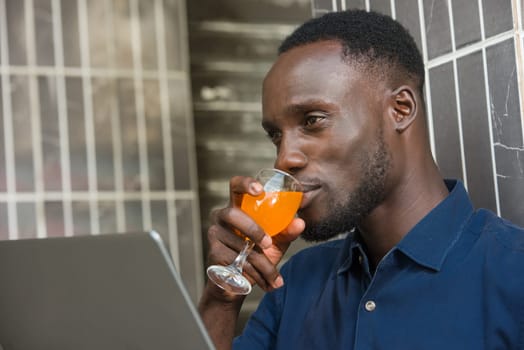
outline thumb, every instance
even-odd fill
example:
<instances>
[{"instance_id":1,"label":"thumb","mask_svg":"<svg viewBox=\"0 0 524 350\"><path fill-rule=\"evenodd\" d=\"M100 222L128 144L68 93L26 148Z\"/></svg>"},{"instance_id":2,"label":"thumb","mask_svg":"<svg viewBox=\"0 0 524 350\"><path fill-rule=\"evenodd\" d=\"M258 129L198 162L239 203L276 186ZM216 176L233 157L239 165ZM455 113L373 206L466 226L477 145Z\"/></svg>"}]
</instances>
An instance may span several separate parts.
<instances>
[{"instance_id":1,"label":"thumb","mask_svg":"<svg viewBox=\"0 0 524 350\"><path fill-rule=\"evenodd\" d=\"M290 223L286 229L276 236L275 235L274 239L278 239L279 242L289 242L289 243L297 239L304 230L305 228L305 223L303 219L299 218L294 218L291 223Z\"/></svg>"}]
</instances>

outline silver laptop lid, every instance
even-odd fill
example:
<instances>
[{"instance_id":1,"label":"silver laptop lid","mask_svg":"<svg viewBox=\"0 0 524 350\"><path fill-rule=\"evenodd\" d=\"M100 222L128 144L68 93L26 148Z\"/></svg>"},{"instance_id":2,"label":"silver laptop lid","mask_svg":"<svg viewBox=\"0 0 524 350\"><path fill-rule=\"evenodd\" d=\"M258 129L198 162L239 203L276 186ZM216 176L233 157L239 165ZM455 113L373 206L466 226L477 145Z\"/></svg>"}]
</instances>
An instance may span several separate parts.
<instances>
[{"instance_id":1,"label":"silver laptop lid","mask_svg":"<svg viewBox=\"0 0 524 350\"><path fill-rule=\"evenodd\" d=\"M31 239L0 242L0 349L6 350L125 349L214 349L211 342L166 249L156 232L36 239Z\"/></svg>"}]
</instances>

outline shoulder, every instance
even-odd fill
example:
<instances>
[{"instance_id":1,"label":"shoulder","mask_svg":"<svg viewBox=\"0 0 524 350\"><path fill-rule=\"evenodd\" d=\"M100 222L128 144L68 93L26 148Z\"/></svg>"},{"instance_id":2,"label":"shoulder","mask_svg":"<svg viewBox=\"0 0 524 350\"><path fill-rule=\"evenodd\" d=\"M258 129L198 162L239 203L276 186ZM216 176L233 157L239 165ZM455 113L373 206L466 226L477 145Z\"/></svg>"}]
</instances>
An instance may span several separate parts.
<instances>
[{"instance_id":1,"label":"shoulder","mask_svg":"<svg viewBox=\"0 0 524 350\"><path fill-rule=\"evenodd\" d=\"M481 239L487 239L504 250L520 255L524 258L524 228L517 225L505 219L498 216L489 210L481 209L475 213L468 230L477 231Z\"/></svg>"},{"instance_id":2,"label":"shoulder","mask_svg":"<svg viewBox=\"0 0 524 350\"><path fill-rule=\"evenodd\" d=\"M333 266L341 259L346 240L352 238L345 238L326 242L303 249L288 259L281 269L282 276L294 285L300 285L309 284L314 281L319 282L326 279L334 269Z\"/></svg>"},{"instance_id":3,"label":"shoulder","mask_svg":"<svg viewBox=\"0 0 524 350\"><path fill-rule=\"evenodd\" d=\"M524 229L498 216L494 212L482 209L475 212L467 229L469 233L476 236L476 242L470 255L479 257L478 263L478 267L483 271L484 281L489 282L482 288L486 289L495 290L497 295L502 295L507 302L512 303L518 303L524 311L524 300L522 296L524 292L524 274L521 272L524 265ZM524 314L520 316L524 318Z\"/></svg>"},{"instance_id":4,"label":"shoulder","mask_svg":"<svg viewBox=\"0 0 524 350\"><path fill-rule=\"evenodd\" d=\"M316 265L320 263L325 265L327 263L337 258L347 238L343 238L318 244L301 250L291 257L285 265L292 265L299 264L303 267L303 264L314 264Z\"/></svg>"}]
</instances>

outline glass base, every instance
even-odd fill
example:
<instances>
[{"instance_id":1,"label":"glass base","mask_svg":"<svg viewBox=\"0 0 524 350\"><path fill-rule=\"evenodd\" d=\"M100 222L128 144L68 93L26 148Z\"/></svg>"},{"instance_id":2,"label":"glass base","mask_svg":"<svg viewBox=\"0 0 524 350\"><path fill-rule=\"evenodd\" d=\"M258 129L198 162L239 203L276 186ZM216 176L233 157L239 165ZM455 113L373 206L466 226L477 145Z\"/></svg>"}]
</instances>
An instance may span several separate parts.
<instances>
[{"instance_id":1,"label":"glass base","mask_svg":"<svg viewBox=\"0 0 524 350\"><path fill-rule=\"evenodd\" d=\"M250 293L252 288L251 284L238 270L231 266L212 265L208 267L207 272L209 279L213 281L216 285L228 292L239 295L246 295Z\"/></svg>"}]
</instances>

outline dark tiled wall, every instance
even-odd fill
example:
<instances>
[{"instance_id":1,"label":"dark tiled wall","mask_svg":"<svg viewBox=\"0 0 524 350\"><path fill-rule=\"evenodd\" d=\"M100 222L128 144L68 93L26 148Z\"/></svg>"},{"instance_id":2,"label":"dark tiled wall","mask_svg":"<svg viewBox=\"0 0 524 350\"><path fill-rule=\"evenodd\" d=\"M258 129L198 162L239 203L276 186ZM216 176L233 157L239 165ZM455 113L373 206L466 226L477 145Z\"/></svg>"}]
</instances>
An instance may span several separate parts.
<instances>
[{"instance_id":1,"label":"dark tiled wall","mask_svg":"<svg viewBox=\"0 0 524 350\"><path fill-rule=\"evenodd\" d=\"M408 0L374 0L358 1L336 0L312 0L313 15L317 16L330 11L337 11L349 8L371 9L390 15L400 21L410 30L423 54L427 70L426 90L433 152L444 176L463 179L476 206L488 208L520 225L524 225L524 125L521 101L524 92L519 90L519 81L524 75L524 62L521 35L515 36L515 30L522 34L522 28L513 20L520 15L518 23L522 23L523 2L519 0L483 1L456 0L446 1Z\"/></svg>"}]
</instances>

